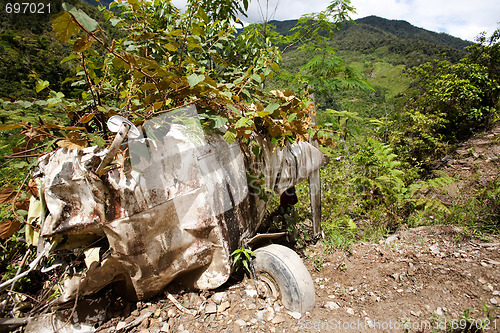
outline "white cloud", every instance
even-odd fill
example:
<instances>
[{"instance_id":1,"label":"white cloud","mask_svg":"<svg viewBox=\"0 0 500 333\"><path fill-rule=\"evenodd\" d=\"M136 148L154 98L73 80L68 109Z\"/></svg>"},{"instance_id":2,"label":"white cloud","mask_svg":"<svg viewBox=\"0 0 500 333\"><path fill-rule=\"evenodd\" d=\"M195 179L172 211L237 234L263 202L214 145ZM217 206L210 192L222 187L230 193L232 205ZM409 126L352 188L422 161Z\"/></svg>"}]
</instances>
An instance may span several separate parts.
<instances>
[{"instance_id":1,"label":"white cloud","mask_svg":"<svg viewBox=\"0 0 500 333\"><path fill-rule=\"evenodd\" d=\"M351 16L355 19L373 15L389 19L405 20L414 25L429 30L439 32L445 32L451 35L472 41L478 34L484 31L489 35L499 27L500 17L500 0L478 0L474 1L468 0L351 0L351 4L356 8L357 13ZM330 0L251 0L247 18L243 21L260 22L263 18L281 20L296 19L305 14L324 10L330 4ZM174 4L179 5L186 2L186 0L173 0ZM278 4L275 14L274 7Z\"/></svg>"},{"instance_id":2,"label":"white cloud","mask_svg":"<svg viewBox=\"0 0 500 333\"><path fill-rule=\"evenodd\" d=\"M411 0L407 1L387 0L380 0L376 1L368 0L353 0L352 3L357 8L358 14L354 16L356 18L374 15L390 19L394 19L405 20L416 26L429 30L439 32L445 32L451 35L472 41L480 32L485 31L490 35L497 27L497 22L500 21L500 2L497 0L480 0L476 1L464 0Z\"/></svg>"}]
</instances>

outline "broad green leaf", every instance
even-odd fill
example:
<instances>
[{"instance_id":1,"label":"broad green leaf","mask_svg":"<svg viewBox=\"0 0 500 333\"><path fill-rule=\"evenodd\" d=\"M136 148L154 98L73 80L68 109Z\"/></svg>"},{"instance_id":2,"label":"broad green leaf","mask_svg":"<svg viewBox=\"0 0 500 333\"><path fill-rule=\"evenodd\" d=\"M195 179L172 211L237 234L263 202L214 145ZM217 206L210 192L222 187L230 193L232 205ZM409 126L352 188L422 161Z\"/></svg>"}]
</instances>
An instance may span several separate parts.
<instances>
[{"instance_id":1,"label":"broad green leaf","mask_svg":"<svg viewBox=\"0 0 500 333\"><path fill-rule=\"evenodd\" d=\"M227 130L224 135L224 139L229 143L233 143L236 139L236 133L232 132L231 130Z\"/></svg>"},{"instance_id":2,"label":"broad green leaf","mask_svg":"<svg viewBox=\"0 0 500 333\"><path fill-rule=\"evenodd\" d=\"M32 106L33 104L33 103L26 101L18 101L14 103L24 108L28 108Z\"/></svg>"},{"instance_id":3,"label":"broad green leaf","mask_svg":"<svg viewBox=\"0 0 500 333\"><path fill-rule=\"evenodd\" d=\"M202 7L199 7L198 10L198 15L205 23L209 23L210 20L209 19L206 13Z\"/></svg>"},{"instance_id":4,"label":"broad green leaf","mask_svg":"<svg viewBox=\"0 0 500 333\"><path fill-rule=\"evenodd\" d=\"M245 117L241 117L237 122L236 121L235 128L248 127L252 126L253 124L253 122L249 119Z\"/></svg>"},{"instance_id":5,"label":"broad green leaf","mask_svg":"<svg viewBox=\"0 0 500 333\"><path fill-rule=\"evenodd\" d=\"M348 219L347 224L348 222L348 225L351 230L355 230L357 229L357 225L355 223L352 219Z\"/></svg>"},{"instance_id":6,"label":"broad green leaf","mask_svg":"<svg viewBox=\"0 0 500 333\"><path fill-rule=\"evenodd\" d=\"M38 80L37 84L36 85L36 92L38 93L49 86L49 82L48 81Z\"/></svg>"},{"instance_id":7,"label":"broad green leaf","mask_svg":"<svg viewBox=\"0 0 500 333\"><path fill-rule=\"evenodd\" d=\"M104 139L98 135L91 133L89 133L87 134L93 143L94 143L99 147L103 147L105 144L106 143Z\"/></svg>"},{"instance_id":8,"label":"broad green leaf","mask_svg":"<svg viewBox=\"0 0 500 333\"><path fill-rule=\"evenodd\" d=\"M227 107L232 111L236 113L236 114L241 116L241 114L240 110L237 109L237 108L230 104L228 104Z\"/></svg>"},{"instance_id":9,"label":"broad green leaf","mask_svg":"<svg viewBox=\"0 0 500 333\"><path fill-rule=\"evenodd\" d=\"M53 98L51 98L47 100L48 106L49 107L57 106L58 105L61 103L61 99Z\"/></svg>"},{"instance_id":10,"label":"broad green leaf","mask_svg":"<svg viewBox=\"0 0 500 333\"><path fill-rule=\"evenodd\" d=\"M72 35L77 34L80 30L79 26L75 22L73 17L69 12L63 11L51 20L52 26L54 31L61 42L65 43L68 42Z\"/></svg>"},{"instance_id":11,"label":"broad green leaf","mask_svg":"<svg viewBox=\"0 0 500 333\"><path fill-rule=\"evenodd\" d=\"M141 86L141 90L143 91L151 89L156 89L156 85L153 83L146 83Z\"/></svg>"},{"instance_id":12,"label":"broad green leaf","mask_svg":"<svg viewBox=\"0 0 500 333\"><path fill-rule=\"evenodd\" d=\"M47 101L41 100L37 100L39 101L35 101L34 104L41 106L47 106L48 102L47 104Z\"/></svg>"},{"instance_id":13,"label":"broad green leaf","mask_svg":"<svg viewBox=\"0 0 500 333\"><path fill-rule=\"evenodd\" d=\"M259 82L257 83L262 83L262 79L260 75L258 74L253 74L251 77L253 80Z\"/></svg>"},{"instance_id":14,"label":"broad green leaf","mask_svg":"<svg viewBox=\"0 0 500 333\"><path fill-rule=\"evenodd\" d=\"M79 9L77 9L73 6L67 3L63 3L62 5L63 9L72 14L77 21L88 31L91 32L97 29L98 25L98 22L88 16L86 13Z\"/></svg>"},{"instance_id":15,"label":"broad green leaf","mask_svg":"<svg viewBox=\"0 0 500 333\"><path fill-rule=\"evenodd\" d=\"M259 158L261 156L262 150L261 146L257 145L257 146L252 147L252 151L257 158Z\"/></svg>"},{"instance_id":16,"label":"broad green leaf","mask_svg":"<svg viewBox=\"0 0 500 333\"><path fill-rule=\"evenodd\" d=\"M101 106L97 106L98 111L103 113L107 113L108 111L105 107Z\"/></svg>"},{"instance_id":17,"label":"broad green leaf","mask_svg":"<svg viewBox=\"0 0 500 333\"><path fill-rule=\"evenodd\" d=\"M14 163L13 166L18 169L23 169L27 167L28 165L28 163L24 161L19 161L21 162Z\"/></svg>"},{"instance_id":18,"label":"broad green leaf","mask_svg":"<svg viewBox=\"0 0 500 333\"><path fill-rule=\"evenodd\" d=\"M205 32L202 26L198 25L197 23L193 23L192 28L192 32L196 35L200 36L204 36L205 34Z\"/></svg>"},{"instance_id":19,"label":"broad green leaf","mask_svg":"<svg viewBox=\"0 0 500 333\"><path fill-rule=\"evenodd\" d=\"M268 113L272 113L277 110L280 106L280 104L278 103L273 103L266 106L265 111L270 112Z\"/></svg>"},{"instance_id":20,"label":"broad green leaf","mask_svg":"<svg viewBox=\"0 0 500 333\"><path fill-rule=\"evenodd\" d=\"M211 77L207 76L205 76L205 78L204 82L215 88L217 88L217 82L212 79Z\"/></svg>"},{"instance_id":21,"label":"broad green leaf","mask_svg":"<svg viewBox=\"0 0 500 333\"><path fill-rule=\"evenodd\" d=\"M68 61L79 58L79 56L78 55L73 53L73 54L70 55L64 58L61 62L61 64L62 64Z\"/></svg>"},{"instance_id":22,"label":"broad green leaf","mask_svg":"<svg viewBox=\"0 0 500 333\"><path fill-rule=\"evenodd\" d=\"M110 21L112 25L112 26L116 26L121 20L122 22L122 19L118 18L111 18Z\"/></svg>"},{"instance_id":23,"label":"broad green leaf","mask_svg":"<svg viewBox=\"0 0 500 333\"><path fill-rule=\"evenodd\" d=\"M168 51L173 52L174 52L178 50L178 46L177 48L174 44L168 43L164 46Z\"/></svg>"},{"instance_id":24,"label":"broad green leaf","mask_svg":"<svg viewBox=\"0 0 500 333\"><path fill-rule=\"evenodd\" d=\"M215 128L219 128L227 124L228 123L228 119L224 117L217 115L214 116L210 118L215 121L215 125L214 126Z\"/></svg>"},{"instance_id":25,"label":"broad green leaf","mask_svg":"<svg viewBox=\"0 0 500 333\"><path fill-rule=\"evenodd\" d=\"M189 75L187 78L189 84L191 88L195 87L197 85L201 82L205 80L205 75L202 74L200 75L194 73L194 74Z\"/></svg>"}]
</instances>

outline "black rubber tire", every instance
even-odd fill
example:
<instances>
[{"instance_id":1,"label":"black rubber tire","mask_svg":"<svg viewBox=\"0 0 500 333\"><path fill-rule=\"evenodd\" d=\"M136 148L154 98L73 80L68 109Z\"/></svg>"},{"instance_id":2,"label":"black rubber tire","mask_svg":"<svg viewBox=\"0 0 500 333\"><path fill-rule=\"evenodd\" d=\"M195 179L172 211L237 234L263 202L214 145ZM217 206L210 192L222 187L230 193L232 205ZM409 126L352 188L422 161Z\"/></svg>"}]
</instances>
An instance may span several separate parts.
<instances>
[{"instance_id":1,"label":"black rubber tire","mask_svg":"<svg viewBox=\"0 0 500 333\"><path fill-rule=\"evenodd\" d=\"M253 263L257 277L266 277L263 279L268 285L270 281L275 285L268 287L278 289L283 305L289 310L302 313L310 310L314 307L315 299L315 293L313 281L309 273L297 253L290 249L284 246L276 244L272 244L259 248L254 251L255 256Z\"/></svg>"}]
</instances>

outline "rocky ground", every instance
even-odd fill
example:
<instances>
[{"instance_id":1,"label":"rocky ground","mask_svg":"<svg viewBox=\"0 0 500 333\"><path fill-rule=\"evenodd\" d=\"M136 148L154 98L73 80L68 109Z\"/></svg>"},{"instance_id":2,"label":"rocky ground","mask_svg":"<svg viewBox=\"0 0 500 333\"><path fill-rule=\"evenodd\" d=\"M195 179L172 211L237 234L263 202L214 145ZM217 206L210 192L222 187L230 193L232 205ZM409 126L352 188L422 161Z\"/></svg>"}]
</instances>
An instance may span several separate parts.
<instances>
[{"instance_id":1,"label":"rocky ground","mask_svg":"<svg viewBox=\"0 0 500 333\"><path fill-rule=\"evenodd\" d=\"M435 191L434 196L438 198L446 204L463 204L467 199L473 195L476 190L484 186L489 182L496 179L499 175L500 165L500 124L498 124L490 130L480 135L474 137L464 143L451 154L446 156L438 165L438 173L444 173L456 179L457 181Z\"/></svg>"},{"instance_id":2,"label":"rocky ground","mask_svg":"<svg viewBox=\"0 0 500 333\"><path fill-rule=\"evenodd\" d=\"M304 331L401 332L439 332L462 327L481 320L486 332L500 332L500 312L498 308L500 300L500 238L484 240L465 237L460 228L449 226L432 226L403 230L376 244L362 243L355 245L350 252L341 251L327 252L321 242L310 247L302 254L304 261L314 280L316 292L316 305L311 311L301 314L287 311L278 300L260 298L251 280L234 281L215 291L193 292L171 289L169 299L166 294L150 302L129 303L116 301L108 309L108 319L98 328L98 332L138 332L142 333L171 332L300 332Z\"/></svg>"}]
</instances>

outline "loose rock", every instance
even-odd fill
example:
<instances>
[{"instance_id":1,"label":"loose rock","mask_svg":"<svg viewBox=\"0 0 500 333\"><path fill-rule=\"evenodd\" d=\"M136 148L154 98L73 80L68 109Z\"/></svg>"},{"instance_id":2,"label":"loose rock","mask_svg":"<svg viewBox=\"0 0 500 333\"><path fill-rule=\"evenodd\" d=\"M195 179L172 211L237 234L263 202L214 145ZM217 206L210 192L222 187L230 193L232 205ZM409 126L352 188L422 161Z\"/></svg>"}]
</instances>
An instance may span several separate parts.
<instances>
[{"instance_id":1,"label":"loose rock","mask_svg":"<svg viewBox=\"0 0 500 333\"><path fill-rule=\"evenodd\" d=\"M339 309L340 307L337 303L329 301L324 304L324 307L330 310L332 310Z\"/></svg>"}]
</instances>

